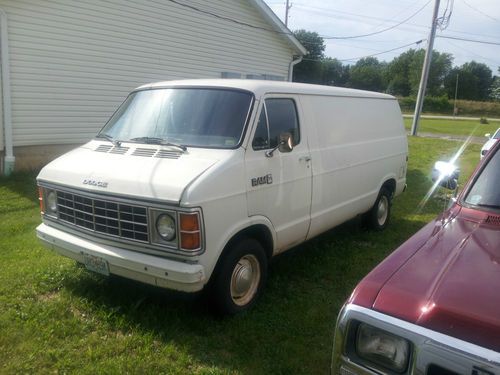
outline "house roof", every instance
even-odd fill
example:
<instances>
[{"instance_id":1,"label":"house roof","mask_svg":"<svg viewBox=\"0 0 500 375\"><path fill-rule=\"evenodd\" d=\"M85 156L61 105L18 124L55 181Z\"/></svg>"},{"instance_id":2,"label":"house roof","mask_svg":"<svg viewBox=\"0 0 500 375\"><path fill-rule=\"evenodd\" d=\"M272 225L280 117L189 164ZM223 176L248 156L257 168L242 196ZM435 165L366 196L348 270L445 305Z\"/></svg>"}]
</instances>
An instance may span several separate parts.
<instances>
[{"instance_id":1,"label":"house roof","mask_svg":"<svg viewBox=\"0 0 500 375\"><path fill-rule=\"evenodd\" d=\"M263 0L251 0L249 1L259 12L273 27L279 34L281 34L296 51L298 55L305 55L308 53L306 49L294 36L293 34L269 7L265 4Z\"/></svg>"}]
</instances>

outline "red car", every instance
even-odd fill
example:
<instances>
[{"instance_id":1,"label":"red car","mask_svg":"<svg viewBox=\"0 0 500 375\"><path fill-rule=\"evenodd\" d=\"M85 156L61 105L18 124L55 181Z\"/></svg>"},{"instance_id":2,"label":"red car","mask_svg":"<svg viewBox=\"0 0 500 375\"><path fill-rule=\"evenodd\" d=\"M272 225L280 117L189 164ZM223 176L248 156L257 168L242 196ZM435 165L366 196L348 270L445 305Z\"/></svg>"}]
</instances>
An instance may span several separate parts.
<instances>
[{"instance_id":1,"label":"red car","mask_svg":"<svg viewBox=\"0 0 500 375\"><path fill-rule=\"evenodd\" d=\"M477 168L452 206L407 241L369 273L357 286L339 314L335 335L332 374L349 375L353 374L500 375L500 142L499 140ZM442 186L455 187L456 174L450 173L439 181Z\"/></svg>"}]
</instances>

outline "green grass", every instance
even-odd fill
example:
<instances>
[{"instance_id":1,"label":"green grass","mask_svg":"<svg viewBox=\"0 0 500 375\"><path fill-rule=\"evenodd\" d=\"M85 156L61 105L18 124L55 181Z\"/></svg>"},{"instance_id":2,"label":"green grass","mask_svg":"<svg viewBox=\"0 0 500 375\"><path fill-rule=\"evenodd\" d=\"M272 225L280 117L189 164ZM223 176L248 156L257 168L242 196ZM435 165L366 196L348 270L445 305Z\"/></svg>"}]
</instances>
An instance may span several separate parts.
<instances>
[{"instance_id":1,"label":"green grass","mask_svg":"<svg viewBox=\"0 0 500 375\"><path fill-rule=\"evenodd\" d=\"M480 124L478 120L469 120L435 119L421 118L419 122L419 127L418 132L427 133L433 133L466 136L472 135L478 137L483 137L487 133L493 134L500 126L500 123L496 122L491 122L488 124ZM411 130L412 118L404 118L404 123L407 130Z\"/></svg>"},{"instance_id":2,"label":"green grass","mask_svg":"<svg viewBox=\"0 0 500 375\"><path fill-rule=\"evenodd\" d=\"M392 222L385 232L377 233L363 230L355 220L316 238L277 258L272 262L267 288L262 298L253 310L232 318L222 319L213 316L201 300L172 293L118 278L107 278L87 272L73 262L41 247L35 236L35 228L40 220L33 174L18 174L0 180L0 374L72 372L87 374L102 373L231 374L328 374L335 321L339 309L356 284L371 268L436 215L443 205L443 199L432 199L420 213L416 208L431 184L428 176L434 160L452 157L461 144L456 142L433 139L411 138L408 174L408 190L394 201ZM463 181L478 161L479 146L471 145L460 160Z\"/></svg>"}]
</instances>

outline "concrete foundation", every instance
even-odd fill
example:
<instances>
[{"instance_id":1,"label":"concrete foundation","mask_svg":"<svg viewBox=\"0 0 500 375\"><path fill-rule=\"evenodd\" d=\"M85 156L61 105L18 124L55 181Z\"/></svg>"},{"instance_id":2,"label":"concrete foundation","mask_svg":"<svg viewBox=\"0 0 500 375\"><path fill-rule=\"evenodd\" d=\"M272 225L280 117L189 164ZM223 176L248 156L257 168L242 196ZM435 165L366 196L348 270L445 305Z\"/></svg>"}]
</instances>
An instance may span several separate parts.
<instances>
[{"instance_id":1,"label":"concrete foundation","mask_svg":"<svg viewBox=\"0 0 500 375\"><path fill-rule=\"evenodd\" d=\"M70 145L55 145L33 146L22 146L14 147L15 163L14 171L35 171L40 169L46 164L61 155L79 146L78 144L74 144ZM1 174L4 175L5 154L2 150L0 154L0 162Z\"/></svg>"}]
</instances>

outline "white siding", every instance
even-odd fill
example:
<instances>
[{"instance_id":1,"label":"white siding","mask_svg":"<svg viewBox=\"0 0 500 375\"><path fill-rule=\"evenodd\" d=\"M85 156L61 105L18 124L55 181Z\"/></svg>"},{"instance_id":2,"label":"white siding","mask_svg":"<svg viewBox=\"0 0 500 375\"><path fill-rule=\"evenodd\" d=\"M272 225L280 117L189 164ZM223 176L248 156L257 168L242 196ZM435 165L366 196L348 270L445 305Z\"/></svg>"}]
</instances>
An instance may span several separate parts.
<instances>
[{"instance_id":1,"label":"white siding","mask_svg":"<svg viewBox=\"0 0 500 375\"><path fill-rule=\"evenodd\" d=\"M142 84L162 80L189 78L219 78L222 72L242 73L242 77L251 74L264 74L287 77L289 63L294 53L291 46L282 35L268 31L251 28L188 9L166 0L0 0L0 5L8 15L11 68L13 130L14 146L74 143L82 143L93 137L132 88ZM273 28L247 0L181 0L186 3L208 11L268 29Z\"/></svg>"}]
</instances>

